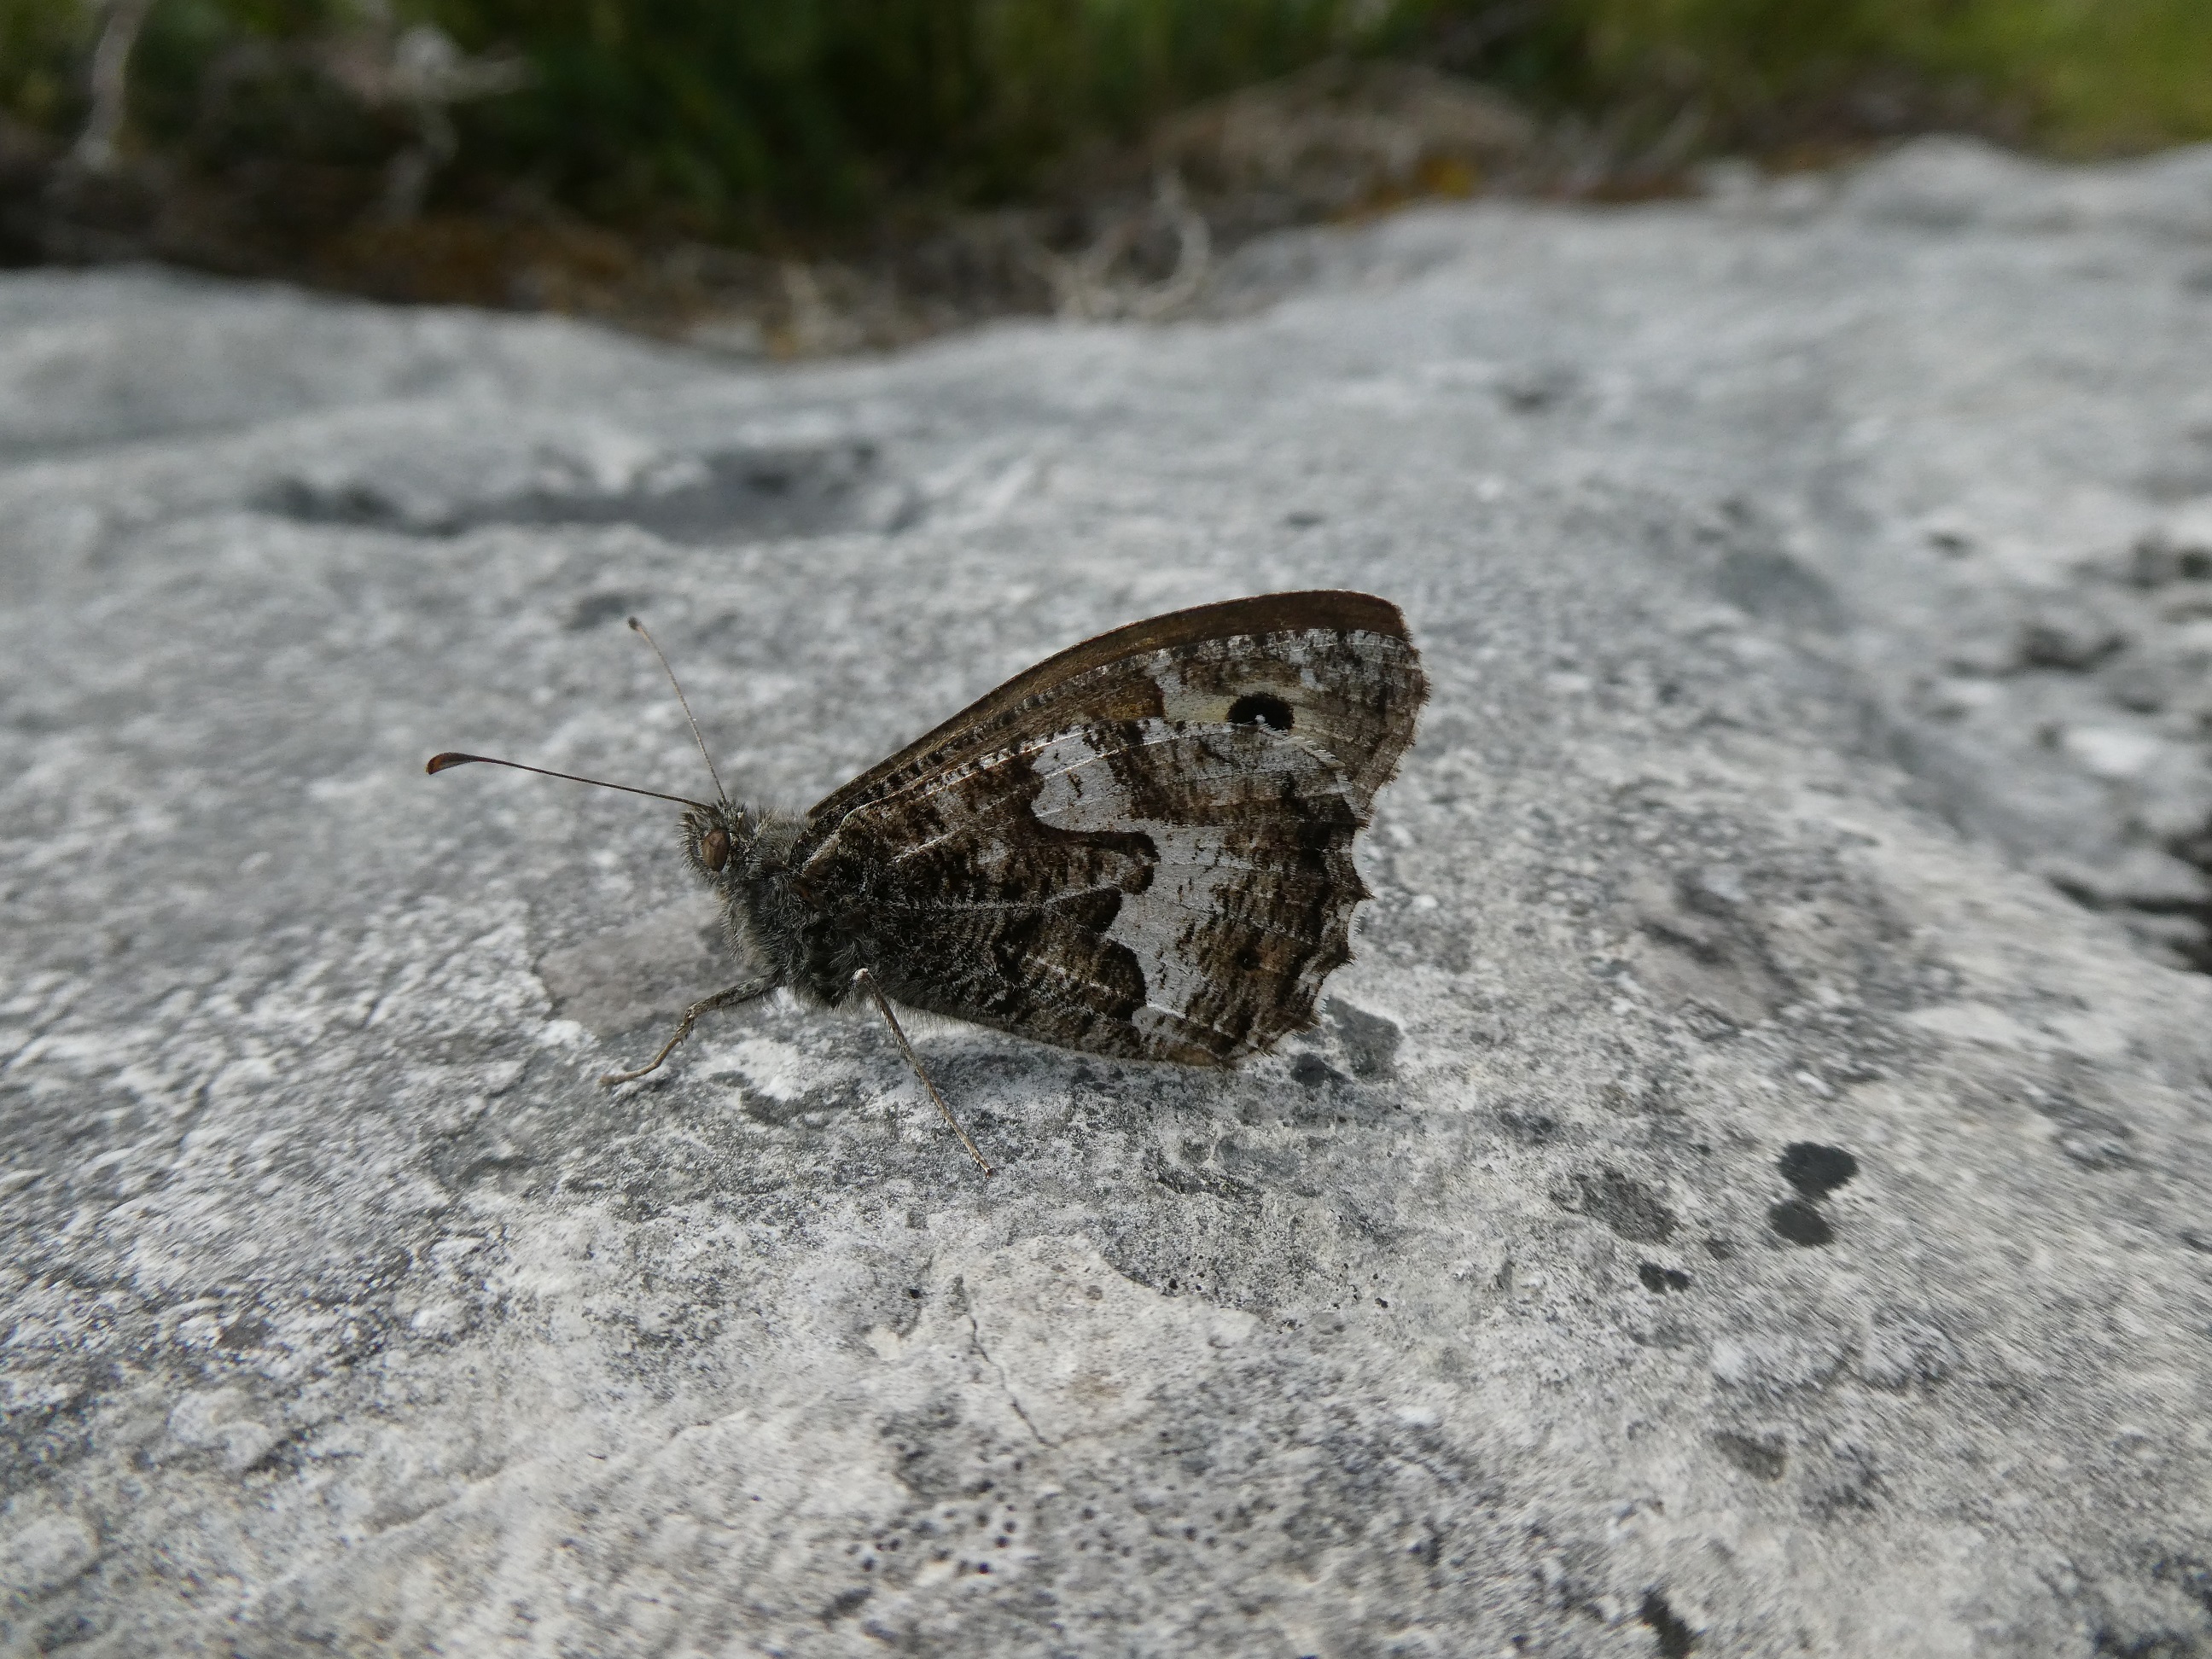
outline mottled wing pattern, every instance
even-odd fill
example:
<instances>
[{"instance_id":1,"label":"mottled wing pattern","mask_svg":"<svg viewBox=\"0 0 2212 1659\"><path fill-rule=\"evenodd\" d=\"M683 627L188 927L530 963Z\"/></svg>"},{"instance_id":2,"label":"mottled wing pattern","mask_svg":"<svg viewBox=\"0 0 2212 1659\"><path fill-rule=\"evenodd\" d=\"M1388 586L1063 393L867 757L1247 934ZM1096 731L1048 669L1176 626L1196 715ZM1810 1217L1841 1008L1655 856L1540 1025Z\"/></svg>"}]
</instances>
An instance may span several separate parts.
<instances>
[{"instance_id":1,"label":"mottled wing pattern","mask_svg":"<svg viewBox=\"0 0 2212 1659\"><path fill-rule=\"evenodd\" d=\"M1085 1051L1202 1064L1231 1064L1310 1024L1322 978L1348 957L1348 922L1364 890L1351 845L1412 735L1426 684L1396 608L1364 594L1313 592L1264 596L1176 613L1103 635L1038 665L830 797L810 814L797 874L894 997L906 1003Z\"/></svg>"}]
</instances>

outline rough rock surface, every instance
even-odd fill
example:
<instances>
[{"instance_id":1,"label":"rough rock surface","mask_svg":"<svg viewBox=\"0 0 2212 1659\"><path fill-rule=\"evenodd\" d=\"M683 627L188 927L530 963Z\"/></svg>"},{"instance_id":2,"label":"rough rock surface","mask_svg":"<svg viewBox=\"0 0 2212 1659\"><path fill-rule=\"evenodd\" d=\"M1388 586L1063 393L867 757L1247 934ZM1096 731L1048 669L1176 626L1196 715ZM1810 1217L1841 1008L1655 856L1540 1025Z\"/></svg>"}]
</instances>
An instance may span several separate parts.
<instances>
[{"instance_id":1,"label":"rough rock surface","mask_svg":"<svg viewBox=\"0 0 2212 1659\"><path fill-rule=\"evenodd\" d=\"M2212 154L2072 173L1929 144L1855 175L1615 212L1478 205L1255 247L1216 280L1213 319L1162 328L1004 328L887 361L744 373L549 321L389 312L149 274L17 275L0 283L0 881L3 884L0 1646L81 1653L2159 1654L2212 1652L2212 981L2175 966L2201 949L2205 656L2212 651ZM644 1054L684 997L731 981L656 805L502 774L420 775L432 749L467 746L683 791L696 779L679 713L621 617L649 616L743 791L802 805L1012 671L1086 633L1178 604L1323 582L1372 587L1407 608L1437 691L1361 856L1376 897L1318 1030L1234 1076L1103 1063L945 1025L921 1047L1003 1173L978 1179L874 1024L770 1003L714 1023L656 1083L605 1093L596 1073Z\"/></svg>"}]
</instances>

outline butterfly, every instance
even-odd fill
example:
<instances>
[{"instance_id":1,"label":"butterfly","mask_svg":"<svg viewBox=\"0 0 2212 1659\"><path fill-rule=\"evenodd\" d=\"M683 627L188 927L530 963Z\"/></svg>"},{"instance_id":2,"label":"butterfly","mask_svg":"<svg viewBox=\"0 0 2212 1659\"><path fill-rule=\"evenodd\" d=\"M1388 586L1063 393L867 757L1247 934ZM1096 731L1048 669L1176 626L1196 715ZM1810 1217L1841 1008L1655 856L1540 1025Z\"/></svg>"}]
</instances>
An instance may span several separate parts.
<instances>
[{"instance_id":1,"label":"butterfly","mask_svg":"<svg viewBox=\"0 0 2212 1659\"><path fill-rule=\"evenodd\" d=\"M834 1007L865 993L968 1152L988 1175L990 1166L931 1081L894 1013L893 1002L1084 1053L1209 1066L1230 1066L1311 1025L1323 980L1350 957L1350 919L1368 892L1355 866L1352 845L1413 737L1428 685L1401 611L1358 592L1315 591L1262 595L1180 611L1118 629L1064 650L1012 679L798 816L731 801L692 719L716 793L710 802L603 784L680 804L683 855L719 901L729 939L754 973L690 1007L652 1061L601 1081L629 1083L657 1069L704 1015L787 988L805 1003ZM451 751L431 758L428 771L479 762L599 785L599 780Z\"/></svg>"}]
</instances>

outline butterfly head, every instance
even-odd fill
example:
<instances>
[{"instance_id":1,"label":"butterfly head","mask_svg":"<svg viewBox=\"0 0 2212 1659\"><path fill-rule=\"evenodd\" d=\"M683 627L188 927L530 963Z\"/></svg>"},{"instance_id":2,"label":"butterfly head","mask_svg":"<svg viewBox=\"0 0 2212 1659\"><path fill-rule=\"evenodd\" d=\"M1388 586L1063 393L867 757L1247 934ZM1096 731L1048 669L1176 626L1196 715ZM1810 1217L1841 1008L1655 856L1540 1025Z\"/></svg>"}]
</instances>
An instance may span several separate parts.
<instances>
[{"instance_id":1,"label":"butterfly head","mask_svg":"<svg viewBox=\"0 0 2212 1659\"><path fill-rule=\"evenodd\" d=\"M708 884L720 886L732 881L743 872L758 830L757 823L745 809L722 799L714 803L694 805L682 816L681 825L682 845L688 862Z\"/></svg>"}]
</instances>

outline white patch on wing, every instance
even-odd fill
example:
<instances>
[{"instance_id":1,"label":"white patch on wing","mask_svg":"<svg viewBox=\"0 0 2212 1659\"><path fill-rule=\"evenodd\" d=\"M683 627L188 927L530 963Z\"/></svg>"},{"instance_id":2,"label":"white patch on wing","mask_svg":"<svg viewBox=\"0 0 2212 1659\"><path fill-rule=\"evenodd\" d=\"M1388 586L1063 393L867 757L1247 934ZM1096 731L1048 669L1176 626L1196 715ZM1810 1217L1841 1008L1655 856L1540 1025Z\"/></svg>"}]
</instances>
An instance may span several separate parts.
<instances>
[{"instance_id":1,"label":"white patch on wing","mask_svg":"<svg viewBox=\"0 0 2212 1659\"><path fill-rule=\"evenodd\" d=\"M1222 826L1176 823L1137 815L1127 791L1106 763L1109 754L1130 754L1127 744L1103 750L1081 731L1060 734L1030 755L1042 786L1031 808L1038 821L1073 831L1139 831L1151 838L1158 856L1152 883L1144 891L1125 896L1106 937L1132 951L1144 979L1147 1004L1135 1012L1131 1023L1148 1038L1178 1043L1210 977L1194 949L1203 929L1223 909L1222 893L1246 881L1256 866L1227 846ZM1341 787L1341 775L1297 744L1277 738L1260 753L1206 771L1245 779L1289 772L1304 775L1308 793L1331 793ZM1190 739L1164 720L1141 722L1141 747ZM1197 776L1187 769L1178 777Z\"/></svg>"},{"instance_id":2,"label":"white patch on wing","mask_svg":"<svg viewBox=\"0 0 2212 1659\"><path fill-rule=\"evenodd\" d=\"M1175 1037L1177 1032L1159 1029L1170 1022L1189 1024L1190 1012L1207 982L1207 975L1188 954L1194 937L1218 906L1218 890L1239 881L1251 866L1222 848L1217 830L1149 823L1143 825L1162 855L1152 884L1145 892L1125 898L1106 937L1132 951L1144 977L1147 1003L1133 1015L1133 1023L1148 1036Z\"/></svg>"}]
</instances>

